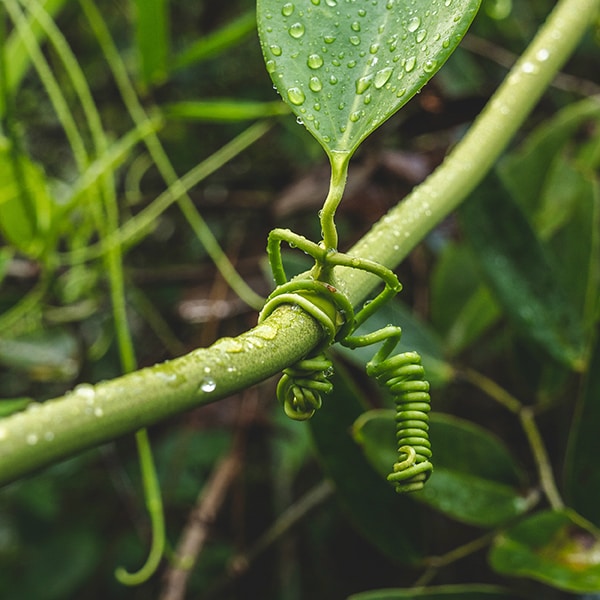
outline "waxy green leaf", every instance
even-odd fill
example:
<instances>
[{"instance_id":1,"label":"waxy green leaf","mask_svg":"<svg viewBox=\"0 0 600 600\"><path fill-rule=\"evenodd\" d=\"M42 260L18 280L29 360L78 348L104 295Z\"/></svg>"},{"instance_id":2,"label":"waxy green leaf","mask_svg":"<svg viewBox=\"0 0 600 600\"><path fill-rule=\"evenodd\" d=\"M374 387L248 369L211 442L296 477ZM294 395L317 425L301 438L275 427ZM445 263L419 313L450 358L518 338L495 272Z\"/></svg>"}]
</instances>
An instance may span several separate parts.
<instances>
[{"instance_id":1,"label":"waxy green leaf","mask_svg":"<svg viewBox=\"0 0 600 600\"><path fill-rule=\"evenodd\" d=\"M561 285L559 266L553 256L541 242L522 212L495 176L489 176L462 209L461 213L463 225L496 300L520 331L558 361L575 370L582 370L584 363L585 339L580 315L566 290Z\"/></svg>"},{"instance_id":2,"label":"waxy green leaf","mask_svg":"<svg viewBox=\"0 0 600 600\"><path fill-rule=\"evenodd\" d=\"M496 538L490 554L491 565L498 572L512 576L528 577L548 584L557 588L574 592L597 592L600 587L600 538L597 531L571 510L544 511L527 518Z\"/></svg>"},{"instance_id":3,"label":"waxy green leaf","mask_svg":"<svg viewBox=\"0 0 600 600\"><path fill-rule=\"evenodd\" d=\"M523 495L520 490L522 479L520 469L504 445L488 431L472 423L447 415L432 413L430 417L430 438L432 443L434 468L433 474L423 489L413 495L414 498L431 506L455 520L481 527L492 527L506 522L528 510L536 500L535 495ZM372 410L362 414L353 425L354 438L361 447L367 459L382 477L386 476L397 457L395 439L395 412L391 410Z\"/></svg>"},{"instance_id":4,"label":"waxy green leaf","mask_svg":"<svg viewBox=\"0 0 600 600\"><path fill-rule=\"evenodd\" d=\"M283 99L328 153L352 153L367 136L416 94L444 63L462 39L479 7L479 0L434 0L424 3L412 0L258 0L258 29L267 69Z\"/></svg>"}]
</instances>

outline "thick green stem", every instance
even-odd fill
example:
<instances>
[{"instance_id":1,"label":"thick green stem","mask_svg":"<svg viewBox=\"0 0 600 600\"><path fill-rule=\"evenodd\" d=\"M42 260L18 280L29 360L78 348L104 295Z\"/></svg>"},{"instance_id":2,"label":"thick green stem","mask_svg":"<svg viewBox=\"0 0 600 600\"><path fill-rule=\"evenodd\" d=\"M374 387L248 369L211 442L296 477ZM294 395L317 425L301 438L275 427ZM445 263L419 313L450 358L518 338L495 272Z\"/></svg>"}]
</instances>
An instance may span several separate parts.
<instances>
[{"instance_id":1,"label":"thick green stem","mask_svg":"<svg viewBox=\"0 0 600 600\"><path fill-rule=\"evenodd\" d=\"M0 421L0 483L7 483L57 460L189 409L215 401L263 380L300 359L319 343L324 332L309 316L291 307L280 307L259 326L235 339L223 339L207 349L200 349L178 359L94 386L83 385L71 393ZM350 252L354 255L395 267L421 239L461 202L483 177L504 149L555 74L569 56L600 9L600 0L561 0L542 29L467 135L435 173L377 225ZM339 282L355 306L362 301L378 282L377 277L356 269L337 267Z\"/></svg>"}]
</instances>

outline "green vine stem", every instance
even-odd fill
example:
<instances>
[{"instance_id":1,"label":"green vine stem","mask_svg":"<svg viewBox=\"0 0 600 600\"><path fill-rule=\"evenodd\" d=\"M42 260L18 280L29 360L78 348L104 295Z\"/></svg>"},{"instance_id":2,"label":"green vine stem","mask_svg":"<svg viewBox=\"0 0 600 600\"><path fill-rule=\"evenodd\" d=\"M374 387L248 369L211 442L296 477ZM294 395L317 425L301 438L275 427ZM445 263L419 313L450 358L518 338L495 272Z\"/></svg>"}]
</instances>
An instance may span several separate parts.
<instances>
[{"instance_id":1,"label":"green vine stem","mask_svg":"<svg viewBox=\"0 0 600 600\"><path fill-rule=\"evenodd\" d=\"M224 338L209 348L196 350L183 357L94 386L84 384L66 395L0 421L0 483L6 483L58 460L189 409L221 399L277 373L304 357L321 340L322 330L311 317L290 306L278 308L259 326L235 338ZM547 21L468 133L436 171L383 219L349 252L353 255L395 267L421 239L461 202L484 176L507 145L554 76L570 55L600 10L600 0L560 0ZM336 275L354 306L365 300L378 280L370 273L337 266Z\"/></svg>"},{"instance_id":2,"label":"green vine stem","mask_svg":"<svg viewBox=\"0 0 600 600\"><path fill-rule=\"evenodd\" d=\"M564 503L561 496L553 473L550 459L535 419L533 408L524 405L516 398L492 380L472 369L467 369L459 374L467 381L485 393L491 398L518 417L529 444L537 466L541 487L553 509L560 510L564 508Z\"/></svg>"}]
</instances>

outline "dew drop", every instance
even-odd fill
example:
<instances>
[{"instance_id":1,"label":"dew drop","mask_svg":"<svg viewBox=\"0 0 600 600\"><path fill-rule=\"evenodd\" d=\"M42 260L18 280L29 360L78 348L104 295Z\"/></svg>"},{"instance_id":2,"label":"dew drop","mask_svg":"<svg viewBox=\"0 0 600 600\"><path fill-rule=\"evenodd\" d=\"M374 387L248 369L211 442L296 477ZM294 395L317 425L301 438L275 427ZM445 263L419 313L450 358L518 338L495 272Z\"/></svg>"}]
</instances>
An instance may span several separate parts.
<instances>
[{"instance_id":1,"label":"dew drop","mask_svg":"<svg viewBox=\"0 0 600 600\"><path fill-rule=\"evenodd\" d=\"M331 75L329 79L330 84L334 85L337 84L338 80L336 76L335 75Z\"/></svg>"},{"instance_id":2,"label":"dew drop","mask_svg":"<svg viewBox=\"0 0 600 600\"><path fill-rule=\"evenodd\" d=\"M354 111L356 112L351 113L349 119L350 117L350 121L355 122L356 122L360 119L361 113L358 111Z\"/></svg>"},{"instance_id":3,"label":"dew drop","mask_svg":"<svg viewBox=\"0 0 600 600\"><path fill-rule=\"evenodd\" d=\"M416 58L415 56L411 56L406 60L405 67L405 72L409 72L413 71L416 65Z\"/></svg>"},{"instance_id":4,"label":"dew drop","mask_svg":"<svg viewBox=\"0 0 600 600\"><path fill-rule=\"evenodd\" d=\"M266 68L268 73L273 73L276 69L276 64L274 60L269 59L269 60L266 61Z\"/></svg>"},{"instance_id":5,"label":"dew drop","mask_svg":"<svg viewBox=\"0 0 600 600\"><path fill-rule=\"evenodd\" d=\"M281 56L282 52L282 50L280 46L276 45L271 45L270 47L271 53L275 56Z\"/></svg>"},{"instance_id":6,"label":"dew drop","mask_svg":"<svg viewBox=\"0 0 600 600\"><path fill-rule=\"evenodd\" d=\"M305 28L303 24L299 22L292 24L290 28L289 29L289 35L294 38L297 39L301 38L304 34L305 32Z\"/></svg>"},{"instance_id":7,"label":"dew drop","mask_svg":"<svg viewBox=\"0 0 600 600\"><path fill-rule=\"evenodd\" d=\"M319 111L321 110L321 104L317 102L313 105L314 110L318 112ZM317 121L315 121L315 126L317 123Z\"/></svg>"},{"instance_id":8,"label":"dew drop","mask_svg":"<svg viewBox=\"0 0 600 600\"><path fill-rule=\"evenodd\" d=\"M84 384L79 385L75 387L74 392L77 396L85 400L86 404L93 404L95 397L95 391L94 387L90 384Z\"/></svg>"},{"instance_id":9,"label":"dew drop","mask_svg":"<svg viewBox=\"0 0 600 600\"><path fill-rule=\"evenodd\" d=\"M205 393L210 393L216 390L216 382L213 378L207 377L202 380L202 381L200 385L200 390Z\"/></svg>"},{"instance_id":10,"label":"dew drop","mask_svg":"<svg viewBox=\"0 0 600 600\"><path fill-rule=\"evenodd\" d=\"M360 32L361 30L361 26L359 22L358 21L354 21L351 25L351 29L355 32Z\"/></svg>"},{"instance_id":11,"label":"dew drop","mask_svg":"<svg viewBox=\"0 0 600 600\"><path fill-rule=\"evenodd\" d=\"M310 54L307 60L307 65L312 69L316 69L320 68L323 64L324 63L323 59L320 55L316 54Z\"/></svg>"},{"instance_id":12,"label":"dew drop","mask_svg":"<svg viewBox=\"0 0 600 600\"><path fill-rule=\"evenodd\" d=\"M426 73L431 73L435 70L437 65L437 61L433 60L427 60L424 65L423 68Z\"/></svg>"},{"instance_id":13,"label":"dew drop","mask_svg":"<svg viewBox=\"0 0 600 600\"><path fill-rule=\"evenodd\" d=\"M393 68L391 67L387 67L382 69L375 74L374 81L374 85L376 89L381 89L389 80L392 74Z\"/></svg>"},{"instance_id":14,"label":"dew drop","mask_svg":"<svg viewBox=\"0 0 600 600\"><path fill-rule=\"evenodd\" d=\"M538 71L538 68L534 63L530 62L526 62L522 64L522 69L524 73L532 74Z\"/></svg>"},{"instance_id":15,"label":"dew drop","mask_svg":"<svg viewBox=\"0 0 600 600\"><path fill-rule=\"evenodd\" d=\"M331 7L335 7L337 4L337 0L325 0L326 4Z\"/></svg>"},{"instance_id":16,"label":"dew drop","mask_svg":"<svg viewBox=\"0 0 600 600\"><path fill-rule=\"evenodd\" d=\"M335 41L336 37L332 35L325 35L323 39L324 39L325 43L330 44L331 44Z\"/></svg>"},{"instance_id":17,"label":"dew drop","mask_svg":"<svg viewBox=\"0 0 600 600\"><path fill-rule=\"evenodd\" d=\"M295 105L298 106L303 104L305 100L305 96L303 91L297 87L292 87L287 90L287 95L290 102Z\"/></svg>"},{"instance_id":18,"label":"dew drop","mask_svg":"<svg viewBox=\"0 0 600 600\"><path fill-rule=\"evenodd\" d=\"M366 14L366 10L364 9L360 9L358 10L358 14L360 17L364 17Z\"/></svg>"},{"instance_id":19,"label":"dew drop","mask_svg":"<svg viewBox=\"0 0 600 600\"><path fill-rule=\"evenodd\" d=\"M376 54L379 49L379 43L374 43L370 45L369 52L372 54Z\"/></svg>"},{"instance_id":20,"label":"dew drop","mask_svg":"<svg viewBox=\"0 0 600 600\"><path fill-rule=\"evenodd\" d=\"M398 90L396 94L397 97L400 98L406 93L406 89L404 88L402 88Z\"/></svg>"},{"instance_id":21,"label":"dew drop","mask_svg":"<svg viewBox=\"0 0 600 600\"><path fill-rule=\"evenodd\" d=\"M419 17L415 16L409 22L407 26L408 31L412 33L413 32L417 31L421 23L421 21Z\"/></svg>"},{"instance_id":22,"label":"dew drop","mask_svg":"<svg viewBox=\"0 0 600 600\"><path fill-rule=\"evenodd\" d=\"M357 94L362 94L371 86L373 75L367 75L356 80L356 90Z\"/></svg>"},{"instance_id":23,"label":"dew drop","mask_svg":"<svg viewBox=\"0 0 600 600\"><path fill-rule=\"evenodd\" d=\"M449 7L451 5L452 1L453 0L445 0L444 4L445 4L446 7Z\"/></svg>"},{"instance_id":24,"label":"dew drop","mask_svg":"<svg viewBox=\"0 0 600 600\"><path fill-rule=\"evenodd\" d=\"M416 41L417 43L421 43L425 38L427 34L427 31L423 29L422 29L418 31L416 35Z\"/></svg>"},{"instance_id":25,"label":"dew drop","mask_svg":"<svg viewBox=\"0 0 600 600\"><path fill-rule=\"evenodd\" d=\"M322 83L321 81L318 77L314 76L310 78L309 83L309 87L312 91L316 93L322 90Z\"/></svg>"},{"instance_id":26,"label":"dew drop","mask_svg":"<svg viewBox=\"0 0 600 600\"><path fill-rule=\"evenodd\" d=\"M296 119L296 123L303 126L304 122L301 117L298 116Z\"/></svg>"},{"instance_id":27,"label":"dew drop","mask_svg":"<svg viewBox=\"0 0 600 600\"><path fill-rule=\"evenodd\" d=\"M394 0L388 0L387 5L386 3L386 7L389 11L390 10L393 8L394 4Z\"/></svg>"},{"instance_id":28,"label":"dew drop","mask_svg":"<svg viewBox=\"0 0 600 600\"><path fill-rule=\"evenodd\" d=\"M348 62L347 65L348 68L354 68L356 66L357 62L354 60L352 60Z\"/></svg>"},{"instance_id":29,"label":"dew drop","mask_svg":"<svg viewBox=\"0 0 600 600\"><path fill-rule=\"evenodd\" d=\"M546 48L541 48L543 49L538 50L536 54L536 57L538 61L542 62L546 61L549 57L550 53L549 52Z\"/></svg>"},{"instance_id":30,"label":"dew drop","mask_svg":"<svg viewBox=\"0 0 600 600\"><path fill-rule=\"evenodd\" d=\"M281 11L283 16L290 16L294 11L295 7L293 3L289 2L284 4Z\"/></svg>"},{"instance_id":31,"label":"dew drop","mask_svg":"<svg viewBox=\"0 0 600 600\"><path fill-rule=\"evenodd\" d=\"M364 104L367 105L372 101L372 97L370 93L368 94L366 94L364 98Z\"/></svg>"},{"instance_id":32,"label":"dew drop","mask_svg":"<svg viewBox=\"0 0 600 600\"><path fill-rule=\"evenodd\" d=\"M351 36L349 39L350 43L355 46L356 46L360 45L361 41L359 36Z\"/></svg>"}]
</instances>

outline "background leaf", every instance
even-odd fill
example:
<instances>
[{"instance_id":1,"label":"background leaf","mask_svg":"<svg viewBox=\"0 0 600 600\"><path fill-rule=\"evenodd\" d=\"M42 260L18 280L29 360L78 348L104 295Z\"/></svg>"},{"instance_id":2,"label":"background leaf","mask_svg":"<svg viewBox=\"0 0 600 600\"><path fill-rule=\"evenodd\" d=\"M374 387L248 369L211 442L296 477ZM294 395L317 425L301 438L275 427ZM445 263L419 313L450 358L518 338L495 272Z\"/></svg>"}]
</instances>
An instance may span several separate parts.
<instances>
[{"instance_id":1,"label":"background leaf","mask_svg":"<svg viewBox=\"0 0 600 600\"><path fill-rule=\"evenodd\" d=\"M517 487L522 483L522 473L503 444L489 432L471 423L448 415L436 413L430 415L430 438L432 443L434 471L423 489L413 496L456 520L483 527L496 526L509 520L529 509L535 498L522 495ZM353 430L355 439L362 447L366 457L383 477L387 475L396 459L395 432L395 412L390 410L376 410L365 413L355 422Z\"/></svg>"},{"instance_id":2,"label":"background leaf","mask_svg":"<svg viewBox=\"0 0 600 600\"><path fill-rule=\"evenodd\" d=\"M258 29L267 68L280 94L327 152L352 153L363 139L415 95L448 58L465 34L479 7L479 0L448 0L437 2L435 10L427 3L417 3L406 0L377 0L371 3L336 0L257 0Z\"/></svg>"},{"instance_id":3,"label":"background leaf","mask_svg":"<svg viewBox=\"0 0 600 600\"><path fill-rule=\"evenodd\" d=\"M557 266L541 244L533 230L509 194L494 176L489 176L461 211L462 221L484 273L498 300L510 318L528 338L544 348L546 352L560 362L576 369L583 368L584 335L580 316L562 288Z\"/></svg>"},{"instance_id":4,"label":"background leaf","mask_svg":"<svg viewBox=\"0 0 600 600\"><path fill-rule=\"evenodd\" d=\"M501 573L512 576L527 577L541 581L558 588L575 592L594 592L600 589L600 539L597 532L570 510L540 512L522 521L497 538L490 554L490 561L494 569Z\"/></svg>"},{"instance_id":5,"label":"background leaf","mask_svg":"<svg viewBox=\"0 0 600 600\"><path fill-rule=\"evenodd\" d=\"M309 422L318 454L325 472L333 479L342 505L359 532L386 555L404 563L414 563L420 558L418 525L419 521L414 504L410 498L396 494L391 486L376 474L352 438L351 429L353 423L363 411L364 407L347 380L339 376L341 368L337 365L333 392L326 397L321 408Z\"/></svg>"}]
</instances>

